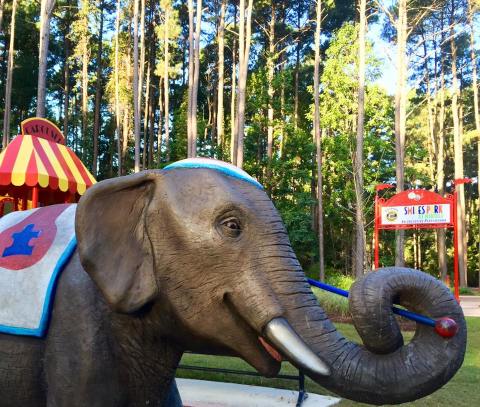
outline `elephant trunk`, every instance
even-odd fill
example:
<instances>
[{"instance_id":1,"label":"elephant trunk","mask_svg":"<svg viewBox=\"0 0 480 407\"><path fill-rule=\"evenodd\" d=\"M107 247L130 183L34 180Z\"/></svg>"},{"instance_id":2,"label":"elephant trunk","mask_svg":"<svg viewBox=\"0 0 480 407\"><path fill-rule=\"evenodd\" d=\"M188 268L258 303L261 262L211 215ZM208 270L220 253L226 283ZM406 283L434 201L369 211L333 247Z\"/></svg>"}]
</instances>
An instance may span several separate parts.
<instances>
[{"instance_id":1,"label":"elephant trunk","mask_svg":"<svg viewBox=\"0 0 480 407\"><path fill-rule=\"evenodd\" d=\"M318 304L298 265L289 271L288 286L284 274L272 276L272 285L285 311L285 317L308 346L330 367L331 375L325 376L306 371L318 383L343 397L373 404L390 404L406 402L428 395L445 384L461 366L464 356L466 344L466 326L461 308L446 287L436 279L422 272L401 268L382 269L366 275L355 283L350 293L350 308L355 325L364 343L364 347L346 340L335 328ZM404 305L410 310L424 314L432 318L449 317L457 322L459 329L454 337L445 339L436 334L431 327L418 325L413 339L407 344L403 344L403 339L391 309L393 303ZM302 366L290 358L291 363Z\"/></svg>"}]
</instances>

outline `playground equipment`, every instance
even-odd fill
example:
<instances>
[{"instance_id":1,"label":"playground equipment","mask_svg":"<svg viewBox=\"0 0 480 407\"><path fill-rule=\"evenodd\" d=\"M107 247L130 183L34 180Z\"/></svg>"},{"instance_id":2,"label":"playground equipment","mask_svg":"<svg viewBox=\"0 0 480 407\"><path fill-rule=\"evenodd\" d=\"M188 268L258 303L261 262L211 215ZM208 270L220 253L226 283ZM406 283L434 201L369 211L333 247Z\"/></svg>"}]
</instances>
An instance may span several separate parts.
<instances>
[{"instance_id":1,"label":"playground equipment","mask_svg":"<svg viewBox=\"0 0 480 407\"><path fill-rule=\"evenodd\" d=\"M5 204L11 204L13 210L22 210L60 203L76 203L85 190L96 182L94 178L74 152L65 145L65 138L60 130L51 122L42 118L30 118L21 123L21 133L6 147L0 155L0 217L4 214Z\"/></svg>"}]
</instances>

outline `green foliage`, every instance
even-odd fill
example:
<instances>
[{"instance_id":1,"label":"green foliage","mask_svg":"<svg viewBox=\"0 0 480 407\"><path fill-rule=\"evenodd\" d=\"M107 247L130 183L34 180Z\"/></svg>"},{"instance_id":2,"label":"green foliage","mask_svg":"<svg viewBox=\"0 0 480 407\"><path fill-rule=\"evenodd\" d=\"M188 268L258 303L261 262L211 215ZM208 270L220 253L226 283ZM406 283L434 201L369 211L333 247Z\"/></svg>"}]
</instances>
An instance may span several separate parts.
<instances>
[{"instance_id":1,"label":"green foliage","mask_svg":"<svg viewBox=\"0 0 480 407\"><path fill-rule=\"evenodd\" d=\"M474 291L471 289L467 287L463 287L459 288L459 294L462 295L475 295Z\"/></svg>"},{"instance_id":2,"label":"green foliage","mask_svg":"<svg viewBox=\"0 0 480 407\"><path fill-rule=\"evenodd\" d=\"M349 291L351 287L355 280L352 276L333 272L329 273L327 269L326 276L326 283L341 289Z\"/></svg>"},{"instance_id":3,"label":"green foliage","mask_svg":"<svg viewBox=\"0 0 480 407\"><path fill-rule=\"evenodd\" d=\"M319 303L330 318L336 317L337 318L349 318L350 314L348 302L347 298L313 287L312 289Z\"/></svg>"},{"instance_id":4,"label":"green foliage","mask_svg":"<svg viewBox=\"0 0 480 407\"><path fill-rule=\"evenodd\" d=\"M330 237L325 240L326 263L336 269L351 272L351 241L344 237L353 235L354 225L355 197L353 179L353 160L355 137L357 102L357 73L358 69L357 54L357 26L346 22L333 36L327 50L321 82L321 117L322 127L329 130L323 132L322 148L323 152L323 169L325 228ZM394 176L392 163L394 159L393 126L393 110L392 99L379 87L371 83L377 78L379 61L373 56L372 47L367 45L367 78L365 112L365 130L364 147L366 163L364 170L364 203L366 224L370 225L373 220L373 199L376 184L386 182ZM310 108L310 117L313 117L313 104ZM368 228L367 242L370 238L371 229Z\"/></svg>"},{"instance_id":5,"label":"green foliage","mask_svg":"<svg viewBox=\"0 0 480 407\"><path fill-rule=\"evenodd\" d=\"M252 46L248 71L244 168L263 184L283 217L294 249L302 265L309 270L318 260L318 246L315 147L312 136L314 3L305 0L276 2L275 46L276 56L273 82L268 84L266 61L269 54L268 26L271 16L271 1L254 2ZM66 133L68 145L91 167L93 142L92 136L98 63L102 61L100 103L99 180L116 175L118 170L115 100L115 34L116 0L57 0L51 23L47 85L47 117L54 120ZM353 156L356 134L358 77L358 18L355 1L324 1L324 18L322 24L321 107L325 260L328 280L331 273L351 274L353 258L355 199L353 179ZM451 101L451 54L445 28L454 5L454 17L463 17L466 2L440 3L431 9L410 7L409 22L420 13L425 13L419 25L412 27L407 50L410 58L405 165L406 186L432 187L435 174L436 153L431 141L429 114L436 114L435 130L439 126L441 58L443 59L446 88L445 103L445 177L447 182L454 178ZM162 104L165 10L171 11L168 25L170 60L170 160L186 158L188 78L188 14L185 2L163 0L146 3L145 56L151 71L149 91L153 109L152 127L143 135L144 84L142 101L141 150L146 149L144 139L153 134L154 161L149 167L165 166L164 109L160 121L159 108ZM218 79L218 15L220 2L206 2L203 9L197 118L198 122L198 155L230 161L231 113L233 60L238 63L238 28L233 21L234 4L227 6L225 38L225 81L224 86L225 144L218 148L215 135ZM394 98L377 85L381 67L380 53L368 42L364 150L364 200L368 264L371 260L375 184L395 181L394 124ZM39 33L39 1L20 0L17 10L11 117L11 134L17 133L20 121L35 114ZM124 173L133 172L133 1L122 0L120 4L119 67L120 142ZM461 22L456 29L457 61L461 91L462 120L464 140L464 174L471 177L477 174L477 133L474 125L472 73L468 27ZM466 185L468 223L468 277L470 284L478 284L480 229L477 186ZM406 253L408 266L416 266L438 276L435 236L434 232L418 232L422 257L414 259L413 232L407 232ZM87 133L82 135L81 94L81 64L86 44L88 57L88 96ZM394 260L394 233L385 231L382 235L381 264L390 266ZM273 90L273 159L267 159L269 84ZM386 16L375 2L369 2L369 31L375 35L376 14ZM11 2L5 2L2 43L8 45ZM103 51L98 58L100 10L104 16ZM387 22L384 32L394 45L396 35L395 26ZM453 270L451 236L448 232L449 272ZM0 77L6 78L6 56L0 62ZM0 103L5 93L4 79L0 83ZM426 97L428 90L432 96L430 113ZM68 116L67 129L62 128L65 112ZM69 102L68 113L63 110L66 95ZM66 66L71 77L65 82ZM395 6L389 11L396 15Z\"/></svg>"},{"instance_id":6,"label":"green foliage","mask_svg":"<svg viewBox=\"0 0 480 407\"><path fill-rule=\"evenodd\" d=\"M174 56L175 54L175 50L178 46L177 40L181 32L181 28L179 20L179 14L178 10L173 8L172 0L161 0L160 5L162 12L162 20L160 25L155 26L155 33L159 44L158 51L158 61L155 70L155 75L162 78L165 78L164 58L165 52L165 30L166 14L168 10L168 25L167 30L169 53ZM180 63L174 64L170 61L168 69L168 74L169 78L175 78L179 73L181 67Z\"/></svg>"}]
</instances>

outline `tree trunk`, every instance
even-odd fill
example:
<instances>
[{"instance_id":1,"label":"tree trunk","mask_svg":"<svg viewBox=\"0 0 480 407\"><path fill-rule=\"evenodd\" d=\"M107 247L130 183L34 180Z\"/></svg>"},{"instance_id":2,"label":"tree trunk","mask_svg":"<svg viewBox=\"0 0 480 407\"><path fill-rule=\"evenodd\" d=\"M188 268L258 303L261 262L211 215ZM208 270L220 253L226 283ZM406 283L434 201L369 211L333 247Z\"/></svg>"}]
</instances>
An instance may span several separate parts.
<instances>
[{"instance_id":1,"label":"tree trunk","mask_svg":"<svg viewBox=\"0 0 480 407\"><path fill-rule=\"evenodd\" d=\"M360 0L360 14L358 66L359 71L358 84L358 104L357 125L356 144L354 166L355 194L356 196L356 220L355 224L356 234L355 244L356 248L356 256L354 262L355 274L358 278L363 275L365 262L365 229L363 197L364 182L363 175L363 156L364 134L365 100L365 39L367 26L366 17L366 0Z\"/></svg>"},{"instance_id":2,"label":"tree trunk","mask_svg":"<svg viewBox=\"0 0 480 407\"><path fill-rule=\"evenodd\" d=\"M142 105L143 89L144 80L145 62L145 0L141 0L140 8L140 25L139 29L140 33L140 58L139 69L138 92L138 105L139 125L139 129L141 128ZM145 133L143 136L144 142L143 146L143 150L145 150L146 146L145 142L146 138ZM144 168L145 152L143 153L142 168ZM140 142L142 137L140 130L139 131L139 136ZM146 101L144 109L147 109Z\"/></svg>"},{"instance_id":3,"label":"tree trunk","mask_svg":"<svg viewBox=\"0 0 480 407\"><path fill-rule=\"evenodd\" d=\"M188 0L189 28L189 50L188 73L188 104L187 111L188 109L187 118L187 157L191 157L192 151L192 134L193 130L192 125L192 111L194 78L194 13L193 0Z\"/></svg>"},{"instance_id":4,"label":"tree trunk","mask_svg":"<svg viewBox=\"0 0 480 407\"><path fill-rule=\"evenodd\" d=\"M123 124L122 133L123 137L122 142L122 154L124 165L125 172L128 172L127 165L127 155L129 140L132 136L131 132L130 111L130 104L127 102L123 104L123 110L122 114L123 118ZM131 81L132 75L132 63L131 48L129 47L127 48L126 63L126 70L127 86L133 86ZM131 32L131 20L130 22L129 33ZM129 35L128 44L131 40L131 35ZM135 86L133 89L135 93Z\"/></svg>"},{"instance_id":5,"label":"tree trunk","mask_svg":"<svg viewBox=\"0 0 480 407\"><path fill-rule=\"evenodd\" d=\"M73 99L72 118L74 123L78 122L77 121L76 119L77 115L77 91L78 90L74 89L73 94ZM73 128L73 149L76 154L78 150L77 146L78 142L78 126L75 125Z\"/></svg>"},{"instance_id":6,"label":"tree trunk","mask_svg":"<svg viewBox=\"0 0 480 407\"><path fill-rule=\"evenodd\" d=\"M39 56L39 66L37 92L37 102L36 117L45 117L46 89L47 63L50 29L50 20L53 9L55 5L55 0L41 0L40 23L40 33Z\"/></svg>"},{"instance_id":7,"label":"tree trunk","mask_svg":"<svg viewBox=\"0 0 480 407\"><path fill-rule=\"evenodd\" d=\"M454 140L454 173L455 179L460 179L464 177L463 172L463 136L460 129L459 110L459 88L457 74L457 47L455 42L454 21L453 10L452 13L452 21L450 21L450 46L452 58L451 64L452 74L452 112ZM464 184L455 186L458 194L457 212L458 248L458 254L460 287L467 287L467 266L465 260L465 254L466 250L465 243L465 203Z\"/></svg>"},{"instance_id":8,"label":"tree trunk","mask_svg":"<svg viewBox=\"0 0 480 407\"><path fill-rule=\"evenodd\" d=\"M210 130L211 146L216 146L216 125L215 127L216 119L216 96L217 98L216 92L212 91L216 88L215 79L209 80L209 74L206 79L210 85L207 88L207 105L208 115L207 124L204 128L204 140L206 141L208 136L209 128ZM214 94L212 97L213 92Z\"/></svg>"},{"instance_id":9,"label":"tree trunk","mask_svg":"<svg viewBox=\"0 0 480 407\"><path fill-rule=\"evenodd\" d=\"M149 61L147 64L147 71L145 89L145 101L144 112L143 135L144 144L143 155L143 160L142 165L143 169L146 169L148 164L148 158L150 153L149 149L148 128L149 109L149 105L150 99L149 101L150 94L149 96L150 88L150 70L151 70Z\"/></svg>"},{"instance_id":10,"label":"tree trunk","mask_svg":"<svg viewBox=\"0 0 480 407\"><path fill-rule=\"evenodd\" d=\"M121 139L121 124L120 111L119 88L119 35L120 13L120 1L122 0L117 0L116 7L115 35L115 63L114 70L115 92L115 114L116 126L117 148L118 172L118 176L122 176L122 157L123 155Z\"/></svg>"},{"instance_id":11,"label":"tree trunk","mask_svg":"<svg viewBox=\"0 0 480 407\"><path fill-rule=\"evenodd\" d=\"M238 88L237 93L235 122L234 139L235 144L234 147L234 154L232 162L235 165L237 165L238 159L239 137L239 120L238 122L240 111L240 94L242 91L241 87L242 79L241 81L242 75L245 46L245 0L239 0L239 7L240 8L239 15L239 25L238 32L239 30L238 41L238 56L239 60L238 65ZM242 141L243 143L243 136Z\"/></svg>"},{"instance_id":12,"label":"tree trunk","mask_svg":"<svg viewBox=\"0 0 480 407\"><path fill-rule=\"evenodd\" d=\"M133 58L133 95L134 117L134 140L135 144L134 149L134 172L140 172L140 134L139 89L139 58L138 51L139 53L138 34L138 22L139 0L134 0L134 8L133 12L134 26L133 35L134 39Z\"/></svg>"},{"instance_id":13,"label":"tree trunk","mask_svg":"<svg viewBox=\"0 0 480 407\"><path fill-rule=\"evenodd\" d=\"M65 15L65 30L63 33L63 41L64 45L65 55L63 62L63 133L65 137L66 142L68 143L68 127L70 116L70 57L71 43L70 39L71 13L70 8L71 4L71 0L67 0L66 4L67 8Z\"/></svg>"},{"instance_id":14,"label":"tree trunk","mask_svg":"<svg viewBox=\"0 0 480 407\"><path fill-rule=\"evenodd\" d=\"M65 43L65 50L64 73L64 103L63 110L63 132L66 138L68 137L69 115L70 86L70 69L69 65L70 49L70 43L66 38Z\"/></svg>"},{"instance_id":15,"label":"tree trunk","mask_svg":"<svg viewBox=\"0 0 480 407\"><path fill-rule=\"evenodd\" d=\"M12 9L10 29L10 36L8 57L7 74L5 93L5 108L4 112L3 135L3 141L2 146L4 150L9 143L10 123L11 97L14 62L14 51L15 29L16 10L17 6L17 0L13 0L12 5ZM3 9L3 3L2 6Z\"/></svg>"},{"instance_id":16,"label":"tree trunk","mask_svg":"<svg viewBox=\"0 0 480 407\"><path fill-rule=\"evenodd\" d=\"M155 30L156 20L155 0L150 0L149 33L149 59L150 73L149 97L148 118L148 124L146 127L148 134L148 151L147 164L148 168L155 168L154 163L154 147L155 125L155 114L156 104L154 79L156 58L156 44L157 46Z\"/></svg>"},{"instance_id":17,"label":"tree trunk","mask_svg":"<svg viewBox=\"0 0 480 407\"><path fill-rule=\"evenodd\" d=\"M122 127L123 125L122 132L123 137L122 142L122 155L125 166L126 167L127 161L126 161L128 146L128 141L130 134L130 112L128 104L127 103L124 107L123 112L123 122ZM127 167L126 169L125 167L125 172L127 172Z\"/></svg>"},{"instance_id":18,"label":"tree trunk","mask_svg":"<svg viewBox=\"0 0 480 407\"><path fill-rule=\"evenodd\" d=\"M246 22L245 19L245 0L240 0L240 14L239 37L239 75L238 88L236 124L235 138L237 149L236 161L235 163L239 168L243 168L244 150L244 137L245 115L246 89L246 85L248 70L248 66L251 38L251 21L253 5L253 0L249 0L246 12Z\"/></svg>"},{"instance_id":19,"label":"tree trunk","mask_svg":"<svg viewBox=\"0 0 480 407\"><path fill-rule=\"evenodd\" d=\"M236 90L237 86L236 82L237 74L236 41L236 37L234 35L232 46L232 64L231 87L230 119L231 135L230 145L231 155L230 155L232 164L236 162L237 151L236 144L235 132L236 126L236 103L235 105L236 97ZM234 32L236 31L237 11L237 7L235 2L234 9Z\"/></svg>"},{"instance_id":20,"label":"tree trunk","mask_svg":"<svg viewBox=\"0 0 480 407\"><path fill-rule=\"evenodd\" d=\"M149 117L149 121L148 132L149 136L148 157L148 168L154 168L154 164L153 160L154 154L154 134L155 112L155 108L154 87L151 81L150 86L150 98ZM153 66L153 64L150 65Z\"/></svg>"},{"instance_id":21,"label":"tree trunk","mask_svg":"<svg viewBox=\"0 0 480 407\"><path fill-rule=\"evenodd\" d=\"M423 54L424 61L423 65L426 85L427 118L428 126L427 148L429 165L428 164L429 178L433 181L435 178L435 173L434 162L438 154L438 146L436 141L434 117L435 113L435 109L432 103L432 92L430 80L430 76L428 54L428 45L423 24L421 27L421 34L422 38L424 55ZM433 95L436 95L436 79L434 83ZM435 59L436 57L436 49L437 45L434 40L432 45L435 49ZM435 63L434 71L436 76L436 61Z\"/></svg>"},{"instance_id":22,"label":"tree trunk","mask_svg":"<svg viewBox=\"0 0 480 407\"><path fill-rule=\"evenodd\" d=\"M298 126L299 114L299 84L300 62L301 40L300 36L301 28L302 3L300 0L297 5L297 27L298 32L296 40L295 51L295 57L294 90L294 129L296 130ZM282 139L282 145L284 142Z\"/></svg>"},{"instance_id":23,"label":"tree trunk","mask_svg":"<svg viewBox=\"0 0 480 407\"><path fill-rule=\"evenodd\" d=\"M283 44L281 44L279 52L280 57L279 60L279 70L278 74L280 79L280 115L281 119L279 123L279 136L280 140L279 153L280 157L282 157L284 147L287 141L288 134L285 130L286 106L285 99L286 101L286 83L288 80L285 74L285 68L287 64L286 57L286 50L288 46L288 41L284 35L282 39ZM287 14L286 3L282 2L280 5L280 15L279 22L282 26L280 28L281 32L287 32L288 28L286 23L287 19Z\"/></svg>"},{"instance_id":24,"label":"tree trunk","mask_svg":"<svg viewBox=\"0 0 480 407\"><path fill-rule=\"evenodd\" d=\"M103 42L103 30L104 16L103 12L104 0L99 0L100 23L98 44L96 82L95 105L94 119L93 142L92 174L95 176L97 175L98 147L98 141L100 129L100 112L102 93L102 83L101 79L102 75L102 64Z\"/></svg>"},{"instance_id":25,"label":"tree trunk","mask_svg":"<svg viewBox=\"0 0 480 407\"><path fill-rule=\"evenodd\" d=\"M397 34L397 65L398 69L397 80L397 85L395 99L395 140L396 162L396 171L397 193L404 191L404 163L406 124L406 114L407 92L406 88L407 74L407 57L406 53L407 31L407 0L399 0L398 5L398 17L396 26ZM404 266L404 237L405 235L403 229L396 232L396 241L395 266Z\"/></svg>"},{"instance_id":26,"label":"tree trunk","mask_svg":"<svg viewBox=\"0 0 480 407\"><path fill-rule=\"evenodd\" d=\"M319 99L320 87L320 61L321 63L320 49L322 13L322 4L321 0L317 0L316 9L315 49L314 72L314 87L313 91L314 95L314 135L316 147L317 175L317 190L318 212L317 216L318 228L319 260L319 277L320 281L325 281L324 255L324 244L323 221L323 199L322 195L323 190L322 169L321 132L320 123L320 103Z\"/></svg>"},{"instance_id":27,"label":"tree trunk","mask_svg":"<svg viewBox=\"0 0 480 407\"><path fill-rule=\"evenodd\" d=\"M160 166L161 162L161 158L162 136L162 80L163 79L159 78L158 91L158 102L159 116L158 120L157 145L157 165ZM187 153L188 155L188 150Z\"/></svg>"},{"instance_id":28,"label":"tree trunk","mask_svg":"<svg viewBox=\"0 0 480 407\"><path fill-rule=\"evenodd\" d=\"M274 79L275 57L275 1L271 0L271 15L269 23L269 32L268 36L269 48L267 58L267 79L268 109L268 113L267 117L268 119L267 142L267 156L270 168L270 162L273 157L273 147L274 125L274 113L273 106L274 90L273 83ZM270 177L270 173L266 176Z\"/></svg>"},{"instance_id":29,"label":"tree trunk","mask_svg":"<svg viewBox=\"0 0 480 407\"><path fill-rule=\"evenodd\" d=\"M444 53L441 53L440 96L440 101L438 133L437 162L437 192L443 197L445 193L445 170L444 166L445 154L445 88L444 65ZM437 243L438 265L442 281L446 282L447 272L446 234L445 229L437 229Z\"/></svg>"},{"instance_id":30,"label":"tree trunk","mask_svg":"<svg viewBox=\"0 0 480 407\"><path fill-rule=\"evenodd\" d=\"M184 42L182 48L182 87L185 86L186 81L185 80L186 74L185 76L186 57L186 53L188 38L184 38Z\"/></svg>"},{"instance_id":31,"label":"tree trunk","mask_svg":"<svg viewBox=\"0 0 480 407\"><path fill-rule=\"evenodd\" d=\"M165 18L164 41L164 110L165 114L164 118L165 128L165 139L166 157L166 161L169 162L170 160L170 134L169 129L170 125L169 121L169 33L168 29L169 19L169 14L170 10L167 8L165 11Z\"/></svg>"},{"instance_id":32,"label":"tree trunk","mask_svg":"<svg viewBox=\"0 0 480 407\"><path fill-rule=\"evenodd\" d=\"M0 0L0 33L2 32L3 28L3 24L4 6L4 0Z\"/></svg>"},{"instance_id":33,"label":"tree trunk","mask_svg":"<svg viewBox=\"0 0 480 407\"><path fill-rule=\"evenodd\" d=\"M221 0L220 19L218 33L218 69L217 112L217 145L221 148L223 148L224 142L224 42L225 22L226 0Z\"/></svg>"},{"instance_id":34,"label":"tree trunk","mask_svg":"<svg viewBox=\"0 0 480 407\"><path fill-rule=\"evenodd\" d=\"M81 39L80 38L82 49L82 71L81 75L82 91L82 106L81 110L82 120L82 156L84 160L87 156L88 118L88 84L89 80L88 75L88 69L90 53L89 46L89 40L90 38L88 26L89 11L89 2L85 0L82 4L82 14L84 29Z\"/></svg>"},{"instance_id":35,"label":"tree trunk","mask_svg":"<svg viewBox=\"0 0 480 407\"><path fill-rule=\"evenodd\" d=\"M288 133L285 132L286 104L285 102L286 98L286 88L285 84L288 80L285 74L285 68L287 64L286 57L286 49L288 46L285 41L287 38L283 37L284 42L280 48L279 54L280 56L278 64L279 64L279 70L278 74L280 78L280 115L281 119L279 123L279 129L278 127L280 141L279 152L280 158L283 153L283 148L287 141L287 137ZM280 16L279 22L284 25L280 29L284 32L288 31L288 28L286 26L286 18L287 20L285 1L280 6L281 11Z\"/></svg>"},{"instance_id":36,"label":"tree trunk","mask_svg":"<svg viewBox=\"0 0 480 407\"><path fill-rule=\"evenodd\" d=\"M480 118L479 99L477 79L477 70L475 48L475 36L473 18L473 9L472 0L468 0L468 4L469 8L468 13L468 22L470 29L470 54L472 70L473 102L474 107L475 127L477 134L478 141L477 142L477 158L478 162L477 169L477 176L478 200L477 204L478 216L478 223L480 228ZM478 262L479 284L480 287L480 242L479 240L478 257L479 255ZM480 234L480 229L479 230L479 236Z\"/></svg>"},{"instance_id":37,"label":"tree trunk","mask_svg":"<svg viewBox=\"0 0 480 407\"><path fill-rule=\"evenodd\" d=\"M193 78L192 101L191 119L192 127L191 157L196 157L197 143L197 115L198 93L199 79L200 57L200 38L201 30L202 8L202 0L197 0L196 13L196 21L194 41L194 65Z\"/></svg>"}]
</instances>

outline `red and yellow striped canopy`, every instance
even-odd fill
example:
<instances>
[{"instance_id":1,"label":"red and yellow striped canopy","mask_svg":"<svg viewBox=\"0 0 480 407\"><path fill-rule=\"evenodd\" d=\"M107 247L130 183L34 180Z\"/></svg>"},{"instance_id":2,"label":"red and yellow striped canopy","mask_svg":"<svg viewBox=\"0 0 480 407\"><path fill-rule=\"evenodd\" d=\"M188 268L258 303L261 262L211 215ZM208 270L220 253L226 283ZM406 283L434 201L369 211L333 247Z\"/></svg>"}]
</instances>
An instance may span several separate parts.
<instances>
[{"instance_id":1,"label":"red and yellow striped canopy","mask_svg":"<svg viewBox=\"0 0 480 407\"><path fill-rule=\"evenodd\" d=\"M43 188L59 189L63 192L77 193L81 196L87 188L97 182L73 151L64 145L39 137L28 135L18 135L0 155L0 185L26 186L31 187L38 185Z\"/></svg>"}]
</instances>

